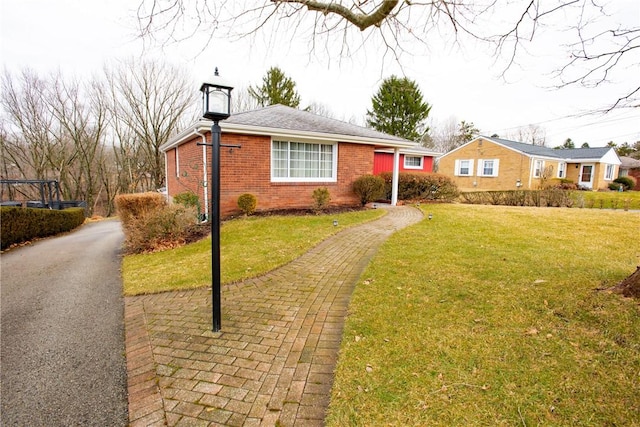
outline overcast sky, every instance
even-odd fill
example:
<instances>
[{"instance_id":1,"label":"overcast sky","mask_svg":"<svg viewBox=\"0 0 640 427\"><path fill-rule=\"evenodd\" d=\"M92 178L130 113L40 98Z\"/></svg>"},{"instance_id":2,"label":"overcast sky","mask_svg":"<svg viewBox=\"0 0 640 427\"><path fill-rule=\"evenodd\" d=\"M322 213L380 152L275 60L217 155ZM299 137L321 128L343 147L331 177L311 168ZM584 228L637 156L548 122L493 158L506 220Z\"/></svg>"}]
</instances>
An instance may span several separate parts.
<instances>
[{"instance_id":1,"label":"overcast sky","mask_svg":"<svg viewBox=\"0 0 640 427\"><path fill-rule=\"evenodd\" d=\"M214 67L237 88L259 84L269 67L278 66L295 81L304 106L314 102L326 105L336 118L362 122L373 97L384 77L403 74L418 83L426 101L432 105L431 118L436 126L453 118L473 123L486 135L497 134L504 138L513 135L519 127L538 125L546 131L547 146L557 146L570 137L577 145L587 142L592 146L603 146L609 141L630 143L640 140L640 108L615 111L606 115L579 116L584 111L612 103L616 85L597 89L575 88L552 90L547 66L565 58L553 38L542 39L521 62L521 67L512 69L506 82L499 77L501 67L488 54L487 50L468 44L462 50L450 45L415 48L417 54L403 56L401 69L397 63L382 58L380 46L371 45L346 59L319 49L309 56L308 41L265 43L262 38L237 41L216 38L201 54L202 42L193 39L160 49L147 42L145 50L135 31L135 0L0 0L1 62L3 67L15 73L27 67L43 74L60 70L66 76L89 77L100 72L105 64L132 57L155 56L190 69L194 79L194 91L198 91L201 82L211 75ZM640 0L614 0L616 15L609 18L637 27L640 23ZM640 70L636 65L617 78L640 80Z\"/></svg>"}]
</instances>

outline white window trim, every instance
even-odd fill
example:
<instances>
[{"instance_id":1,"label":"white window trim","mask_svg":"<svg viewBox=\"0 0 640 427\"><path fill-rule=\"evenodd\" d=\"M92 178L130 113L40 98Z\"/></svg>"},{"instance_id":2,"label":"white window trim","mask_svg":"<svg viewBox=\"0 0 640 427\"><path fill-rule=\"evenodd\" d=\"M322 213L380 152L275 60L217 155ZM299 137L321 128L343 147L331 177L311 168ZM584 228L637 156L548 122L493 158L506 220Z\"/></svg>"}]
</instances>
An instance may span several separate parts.
<instances>
[{"instance_id":1,"label":"white window trim","mask_svg":"<svg viewBox=\"0 0 640 427\"><path fill-rule=\"evenodd\" d=\"M422 170L424 166L424 156L410 155L406 155L405 153L404 158L404 169L411 169ZM407 158L419 158L420 162L419 166L411 165L407 165Z\"/></svg>"},{"instance_id":2,"label":"white window trim","mask_svg":"<svg viewBox=\"0 0 640 427\"><path fill-rule=\"evenodd\" d=\"M457 159L455 160L454 171L454 175L457 176L473 176L474 168L474 159ZM460 171L460 166L462 161L468 161L469 163L469 173L467 174L461 174Z\"/></svg>"},{"instance_id":3,"label":"white window trim","mask_svg":"<svg viewBox=\"0 0 640 427\"><path fill-rule=\"evenodd\" d=\"M544 172L545 165L545 161L540 159L536 159L535 161L534 159L533 170L533 177L536 178L540 178ZM539 162L540 168L537 170L536 166Z\"/></svg>"},{"instance_id":4,"label":"white window trim","mask_svg":"<svg viewBox=\"0 0 640 427\"><path fill-rule=\"evenodd\" d=\"M557 178L562 179L566 178L567 164L566 162L559 162L558 165ZM561 173L562 171L562 175Z\"/></svg>"},{"instance_id":5,"label":"white window trim","mask_svg":"<svg viewBox=\"0 0 640 427\"><path fill-rule=\"evenodd\" d=\"M615 166L612 164L605 164L604 171L604 180L611 181L615 178L612 177L614 176ZM610 172L610 173L607 172L611 171Z\"/></svg>"},{"instance_id":6,"label":"white window trim","mask_svg":"<svg viewBox=\"0 0 640 427\"><path fill-rule=\"evenodd\" d=\"M478 162L478 166L477 175L481 177L497 177L499 172L499 159L479 159ZM493 173L491 174L484 174L485 162L487 162L488 161L492 161L493 163Z\"/></svg>"},{"instance_id":7,"label":"white window trim","mask_svg":"<svg viewBox=\"0 0 640 427\"><path fill-rule=\"evenodd\" d=\"M272 138L270 146L270 168L271 182L303 183L324 182L337 182L338 142L314 141L310 140L308 141L277 139L275 140ZM273 144L275 141L282 142L297 143L319 145L332 145L332 177L320 177L316 178L306 177L274 177L273 156ZM288 169L290 159L287 157Z\"/></svg>"}]
</instances>

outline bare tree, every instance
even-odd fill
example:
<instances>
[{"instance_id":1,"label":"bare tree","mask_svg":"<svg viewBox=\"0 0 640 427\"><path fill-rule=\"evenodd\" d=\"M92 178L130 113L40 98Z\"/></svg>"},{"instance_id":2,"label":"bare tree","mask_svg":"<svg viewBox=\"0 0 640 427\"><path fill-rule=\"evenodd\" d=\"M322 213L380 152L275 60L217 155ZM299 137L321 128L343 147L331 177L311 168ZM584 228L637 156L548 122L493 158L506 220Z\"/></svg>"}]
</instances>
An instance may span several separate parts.
<instances>
[{"instance_id":1,"label":"bare tree","mask_svg":"<svg viewBox=\"0 0 640 427\"><path fill-rule=\"evenodd\" d=\"M8 126L4 130L2 161L4 170L10 167L16 169L14 173L21 178L44 179L53 178L49 173L48 154L49 148L52 143L49 130L53 127L53 117L48 109L43 95L46 91L47 84L33 72L25 69L18 78L14 78L7 70L2 76L2 93L0 100Z\"/></svg>"},{"instance_id":2,"label":"bare tree","mask_svg":"<svg viewBox=\"0 0 640 427\"><path fill-rule=\"evenodd\" d=\"M335 117L330 107L326 104L314 101L309 104L305 109L305 110L313 113L317 115L329 118L335 118Z\"/></svg>"},{"instance_id":3,"label":"bare tree","mask_svg":"<svg viewBox=\"0 0 640 427\"><path fill-rule=\"evenodd\" d=\"M452 116L443 122L432 124L432 128L429 134L429 138L422 144L437 151L444 153L448 152L470 141L478 135L479 131L475 126L473 122L468 122L464 120L458 122L456 118Z\"/></svg>"},{"instance_id":4,"label":"bare tree","mask_svg":"<svg viewBox=\"0 0 640 427\"><path fill-rule=\"evenodd\" d=\"M89 213L93 212L101 181L99 176L100 166L103 161L103 136L106 124L106 107L102 90L99 83L91 82L85 90L77 80L65 81L61 75L56 75L49 86L48 102L57 125L52 130L52 138L54 142L51 146L49 157L51 166L56 170L61 184L62 190L70 199L86 201Z\"/></svg>"},{"instance_id":5,"label":"bare tree","mask_svg":"<svg viewBox=\"0 0 640 427\"><path fill-rule=\"evenodd\" d=\"M111 95L111 113L115 128L120 138L121 160L130 155L138 164L126 164L133 182L144 182L143 190L156 190L164 185L165 180L164 157L159 148L184 126L183 121L195 103L196 94L184 70L154 61L138 63L131 60L121 64L116 70L106 72Z\"/></svg>"},{"instance_id":6,"label":"bare tree","mask_svg":"<svg viewBox=\"0 0 640 427\"><path fill-rule=\"evenodd\" d=\"M252 110L257 109L259 105L256 99L252 97L247 87L243 87L234 89L232 98L231 103L231 113L233 114Z\"/></svg>"},{"instance_id":7,"label":"bare tree","mask_svg":"<svg viewBox=\"0 0 640 427\"><path fill-rule=\"evenodd\" d=\"M521 127L514 132L509 134L508 138L519 142L528 143L533 145L542 146L546 146L546 132L544 128L538 125L532 124L525 127Z\"/></svg>"},{"instance_id":8,"label":"bare tree","mask_svg":"<svg viewBox=\"0 0 640 427\"><path fill-rule=\"evenodd\" d=\"M59 74L43 79L28 71L24 71L18 79L8 73L4 73L2 105L7 122L3 129L2 148L2 174L17 179L57 179L63 198L69 200L82 200L86 202L89 214L93 212L95 197L99 190L99 174L103 151L103 134L106 123L106 111L101 95L102 91L92 88L88 90L77 80L66 80Z\"/></svg>"},{"instance_id":9,"label":"bare tree","mask_svg":"<svg viewBox=\"0 0 640 427\"><path fill-rule=\"evenodd\" d=\"M499 0L480 2L469 0L446 0L422 2L405 0L265 0L231 0L212 2L184 0L139 0L138 19L141 34L164 43L179 41L201 34L207 34L205 45L218 36L243 37L260 33L276 41L306 40L311 50L339 51L342 57L348 57L368 45L383 46L379 54L400 62L403 54L411 51L410 45L419 46L420 52L446 40L462 44L470 40L490 43L495 49L496 56L506 61L505 71L517 64L517 60L540 35L553 30L572 37L563 45L569 59L555 70L557 87L576 85L595 86L608 82L616 71L637 68L639 63L640 29L637 19L630 25L615 24L615 19L608 20L608 8L600 4L601 0L533 0L522 2ZM637 79L631 79L622 93L614 98L605 111L615 108L640 106L640 86ZM499 11L501 19L494 17ZM599 24L606 21L607 28ZM606 5L613 8L615 3Z\"/></svg>"}]
</instances>

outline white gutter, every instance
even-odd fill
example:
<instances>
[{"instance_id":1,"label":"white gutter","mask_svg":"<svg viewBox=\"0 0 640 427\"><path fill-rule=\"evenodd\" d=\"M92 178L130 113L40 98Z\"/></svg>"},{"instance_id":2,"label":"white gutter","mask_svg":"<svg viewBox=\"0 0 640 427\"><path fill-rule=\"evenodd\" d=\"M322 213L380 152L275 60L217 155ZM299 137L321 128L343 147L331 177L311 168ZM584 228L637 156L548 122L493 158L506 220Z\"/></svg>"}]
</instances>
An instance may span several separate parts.
<instances>
[{"instance_id":1,"label":"white gutter","mask_svg":"<svg viewBox=\"0 0 640 427\"><path fill-rule=\"evenodd\" d=\"M203 169L203 180L204 194L203 192L204 198L204 213L208 216L209 210L208 185L207 162L206 150L206 146L207 145L202 145ZM194 133L202 138L202 143L206 144L206 136L197 129L199 128L195 128Z\"/></svg>"},{"instance_id":2,"label":"white gutter","mask_svg":"<svg viewBox=\"0 0 640 427\"><path fill-rule=\"evenodd\" d=\"M392 186L391 205L396 207L398 199L399 175L399 169L400 149L395 147L394 152L393 164L392 181Z\"/></svg>"}]
</instances>

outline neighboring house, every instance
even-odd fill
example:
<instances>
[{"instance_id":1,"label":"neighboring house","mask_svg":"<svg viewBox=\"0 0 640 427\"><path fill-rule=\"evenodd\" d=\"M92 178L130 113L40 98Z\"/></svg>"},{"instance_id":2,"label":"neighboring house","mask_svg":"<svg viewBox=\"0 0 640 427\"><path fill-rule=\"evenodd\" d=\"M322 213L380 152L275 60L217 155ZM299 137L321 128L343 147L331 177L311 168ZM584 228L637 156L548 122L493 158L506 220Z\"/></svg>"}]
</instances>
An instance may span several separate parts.
<instances>
[{"instance_id":1,"label":"neighboring house","mask_svg":"<svg viewBox=\"0 0 640 427\"><path fill-rule=\"evenodd\" d=\"M609 147L595 148L555 149L491 137L481 136L443 155L439 160L439 172L451 177L462 191L529 189L537 189L563 179L571 181L581 187L591 189L607 188L609 183L618 176L618 168L621 163L614 149Z\"/></svg>"},{"instance_id":2,"label":"neighboring house","mask_svg":"<svg viewBox=\"0 0 640 427\"><path fill-rule=\"evenodd\" d=\"M399 168L399 172L422 172L429 173L433 172L434 159L443 154L432 151L418 145L417 147L408 149L400 149ZM382 172L391 172L393 169L394 151L390 149L375 149L373 174L378 174Z\"/></svg>"},{"instance_id":3,"label":"neighboring house","mask_svg":"<svg viewBox=\"0 0 640 427\"><path fill-rule=\"evenodd\" d=\"M236 114L221 122L220 179L220 212L223 217L239 212L236 199L246 192L257 196L258 210L272 210L292 208L310 208L313 204L312 192L318 187L328 187L332 205L359 205L359 200L352 190L352 184L360 176L373 173L375 150L390 149L399 160L401 149L413 149L417 145L410 141L369 129L281 105L273 105L265 108ZM210 167L211 149L196 143L211 142L210 132L212 121L200 120L160 147L165 156L168 195L172 197L188 190L199 196L204 212L208 211L210 200L206 191L211 172ZM397 180L392 204L397 201ZM240 149L223 145L241 145Z\"/></svg>"},{"instance_id":4,"label":"neighboring house","mask_svg":"<svg viewBox=\"0 0 640 427\"><path fill-rule=\"evenodd\" d=\"M636 184L633 190L640 191L640 160L629 157L623 156L620 157L621 163L619 171L619 177L629 176L636 179Z\"/></svg>"}]
</instances>

